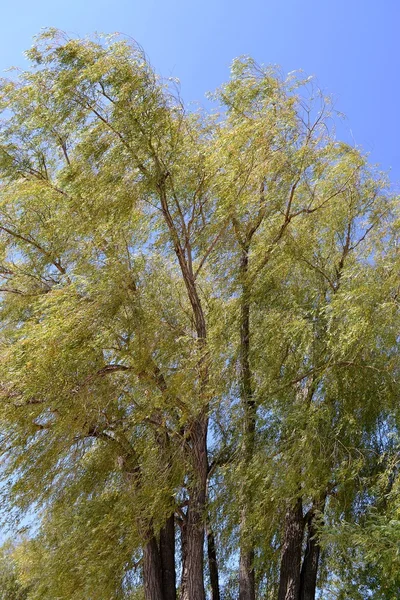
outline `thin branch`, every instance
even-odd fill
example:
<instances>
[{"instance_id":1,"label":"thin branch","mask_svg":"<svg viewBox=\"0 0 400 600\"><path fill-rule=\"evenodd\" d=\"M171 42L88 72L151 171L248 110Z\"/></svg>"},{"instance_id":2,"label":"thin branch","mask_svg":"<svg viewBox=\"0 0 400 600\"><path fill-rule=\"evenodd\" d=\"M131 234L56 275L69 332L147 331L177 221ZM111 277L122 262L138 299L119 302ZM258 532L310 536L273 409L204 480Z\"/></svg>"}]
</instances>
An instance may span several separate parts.
<instances>
[{"instance_id":1,"label":"thin branch","mask_svg":"<svg viewBox=\"0 0 400 600\"><path fill-rule=\"evenodd\" d=\"M207 249L200 262L194 274L194 279L195 281L197 277L201 270L204 265L205 262L211 253L226 230L229 224L229 220L228 218L223 226L210 245Z\"/></svg>"},{"instance_id":2,"label":"thin branch","mask_svg":"<svg viewBox=\"0 0 400 600\"><path fill-rule=\"evenodd\" d=\"M51 254L46 250L37 242L31 237L27 237L4 226L0 224L0 229L7 233L13 237L33 246L48 258L52 264L56 267L58 271L64 275L66 274L65 268L61 265L60 261L51 256Z\"/></svg>"},{"instance_id":3,"label":"thin branch","mask_svg":"<svg viewBox=\"0 0 400 600\"><path fill-rule=\"evenodd\" d=\"M304 262L311 268L318 272L318 273L324 277L324 278L328 283L332 291L336 292L336 288L334 283L330 278L319 266L312 263L306 259L303 255L299 258Z\"/></svg>"}]
</instances>

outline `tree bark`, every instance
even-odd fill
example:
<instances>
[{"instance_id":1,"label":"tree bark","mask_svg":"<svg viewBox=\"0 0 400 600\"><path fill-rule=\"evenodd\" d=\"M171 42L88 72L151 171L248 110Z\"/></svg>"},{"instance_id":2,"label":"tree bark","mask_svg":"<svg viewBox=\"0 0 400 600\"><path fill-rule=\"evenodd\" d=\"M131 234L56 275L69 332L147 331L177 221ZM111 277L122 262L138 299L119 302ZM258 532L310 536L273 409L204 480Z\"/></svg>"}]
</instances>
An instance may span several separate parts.
<instances>
[{"instance_id":1,"label":"tree bark","mask_svg":"<svg viewBox=\"0 0 400 600\"><path fill-rule=\"evenodd\" d=\"M217 559L214 534L210 528L208 528L207 535L207 540L208 560L210 577L211 591L211 600L220 600L219 581L219 576Z\"/></svg>"},{"instance_id":2,"label":"tree bark","mask_svg":"<svg viewBox=\"0 0 400 600\"><path fill-rule=\"evenodd\" d=\"M199 412L187 426L188 437L190 443L193 472L192 479L188 486L189 502L185 530L185 554L183 558L182 581L182 600L205 600L204 579L204 539L205 529L204 516L206 501L206 492L208 469L207 446L208 414L208 400L207 396L208 376L208 369L205 354L207 331L205 317L197 287L192 265L192 255L189 232L182 217L178 227L168 205L167 180L171 178L171 174L163 170L158 160L157 167L159 171L159 179L157 184L161 205L162 212L169 231L193 313L199 353L199 397L200 401Z\"/></svg>"},{"instance_id":3,"label":"tree bark","mask_svg":"<svg viewBox=\"0 0 400 600\"><path fill-rule=\"evenodd\" d=\"M240 271L242 286L240 325L240 380L241 400L244 414L243 437L243 450L246 471L254 453L256 418L256 408L253 396L252 380L249 356L250 352L250 301L247 281L248 275L248 255L249 247L247 244L242 251ZM245 483L242 490L242 505L240 527L241 542L240 547L239 582L239 600L255 600L254 548L248 537L248 529L247 524L251 501Z\"/></svg>"},{"instance_id":4,"label":"tree bark","mask_svg":"<svg viewBox=\"0 0 400 600\"><path fill-rule=\"evenodd\" d=\"M320 553L320 546L318 538L318 533L316 525L316 511L320 511L323 512L325 504L325 498L320 502L314 503L308 523L307 528L307 542L301 570L300 595L299 594L300 600L315 600L317 578Z\"/></svg>"},{"instance_id":5,"label":"tree bark","mask_svg":"<svg viewBox=\"0 0 400 600\"><path fill-rule=\"evenodd\" d=\"M205 600L204 579L204 558L203 554L205 529L204 520L204 512L206 500L206 490L208 469L207 448L207 436L208 418L204 416L194 422L191 428L191 441L194 462L195 478L191 485L190 494L190 500L188 508L185 529L185 554L183 558L182 587L182 600Z\"/></svg>"},{"instance_id":6,"label":"tree bark","mask_svg":"<svg viewBox=\"0 0 400 600\"><path fill-rule=\"evenodd\" d=\"M254 549L247 550L241 547L240 555L239 574L239 600L255 599L255 575L253 566L254 560Z\"/></svg>"},{"instance_id":7,"label":"tree bark","mask_svg":"<svg viewBox=\"0 0 400 600\"><path fill-rule=\"evenodd\" d=\"M149 539L144 547L143 554L143 580L145 596L145 600L164 600L162 575L161 560L157 541L154 535L151 533Z\"/></svg>"},{"instance_id":8,"label":"tree bark","mask_svg":"<svg viewBox=\"0 0 400 600\"><path fill-rule=\"evenodd\" d=\"M300 576L301 562L302 546L304 530L304 523L301 498L298 498L294 503L288 506L285 518L284 535L282 547L278 600L298 600L300 589Z\"/></svg>"},{"instance_id":9,"label":"tree bark","mask_svg":"<svg viewBox=\"0 0 400 600\"><path fill-rule=\"evenodd\" d=\"M138 519L137 525L139 530L143 536L143 583L145 600L165 600L163 592L162 565L159 547L151 520L144 520ZM139 465L139 461L135 451L123 437L117 441L114 437L113 442L119 445L120 454L118 457L118 461L123 472L124 478L128 486L132 486L134 491L140 490L142 483L142 473Z\"/></svg>"},{"instance_id":10,"label":"tree bark","mask_svg":"<svg viewBox=\"0 0 400 600\"><path fill-rule=\"evenodd\" d=\"M165 525L160 532L160 552L164 600L176 600L176 582L175 559L175 519L173 513L167 520Z\"/></svg>"}]
</instances>

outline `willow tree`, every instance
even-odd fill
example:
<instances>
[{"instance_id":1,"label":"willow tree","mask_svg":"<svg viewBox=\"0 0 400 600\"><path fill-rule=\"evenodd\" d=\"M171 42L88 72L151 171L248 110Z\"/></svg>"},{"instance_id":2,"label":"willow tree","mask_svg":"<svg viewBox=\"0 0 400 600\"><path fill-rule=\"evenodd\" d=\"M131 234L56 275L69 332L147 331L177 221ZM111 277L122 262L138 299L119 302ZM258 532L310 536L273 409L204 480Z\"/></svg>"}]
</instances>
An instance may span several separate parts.
<instances>
[{"instance_id":1,"label":"willow tree","mask_svg":"<svg viewBox=\"0 0 400 600\"><path fill-rule=\"evenodd\" d=\"M2 387L4 420L7 425L7 473L21 473L10 488L10 497L25 507L31 502L46 503L86 471L81 462L94 452L102 462L101 472L105 482L115 477L115 459L130 491L138 535L143 546L144 585L149 599L175 596L174 570L169 563L174 555L174 527L167 524L174 511L174 493L184 477L188 488L182 580L183 598L203 598L203 521L207 472L207 424L211 390L207 353L207 322L197 283L208 252L201 249L204 225L209 219L211 201L203 165L207 133L195 117L185 115L180 104L169 96L138 49L120 41L105 47L96 42L61 41L52 30L29 53L34 70L2 85L2 105L8 112L2 131L2 273L4 278ZM144 492L151 482L165 499L148 504ZM187 461L183 476L173 470L184 450ZM161 528L168 539L160 546L154 536ZM165 575L172 577L166 586Z\"/></svg>"},{"instance_id":2,"label":"willow tree","mask_svg":"<svg viewBox=\"0 0 400 600\"><path fill-rule=\"evenodd\" d=\"M360 491L353 479L366 467L338 450L338 437L354 445L355 458L364 452L384 411L390 413L396 360L393 348L393 320L396 311L393 276L382 242L395 238L390 198L383 191L384 185L358 151L336 141L329 129L331 115L323 98L313 104L307 81L281 78L275 70L260 68L248 59L234 61L231 80L215 94L222 107L219 117L187 112L171 85L157 77L140 48L117 38L72 40L52 29L40 36L28 55L32 69L2 82L0 96L3 119L0 132L1 424L5 508L16 520L33 506L41 525L36 536L21 547L18 556L31 598L124 598L128 592L143 593L148 600L205 599L207 584L216 600L224 587L218 576L240 555L233 586L242 600L252 600L267 587L283 600L307 600L315 594L322 514L332 520ZM381 398L382 410L373 410L374 393ZM208 561L203 560L207 530ZM382 366L390 355L390 369Z\"/></svg>"},{"instance_id":3,"label":"willow tree","mask_svg":"<svg viewBox=\"0 0 400 600\"><path fill-rule=\"evenodd\" d=\"M323 521L335 521L364 492L367 469L374 464L376 470L379 453L375 453L375 441L382 423L391 413L396 402L395 315L398 309L392 299L393 281L372 263L371 249L387 227L386 219L390 205L378 181L369 175L354 154L349 163L354 179L337 197L333 203L288 239L287 249L294 259L281 287L274 274L263 282L258 300L263 309L255 316L257 325L254 336L258 358L257 381L262 382L259 394L264 410L262 430L271 430L269 445L272 461L263 453L268 465L265 495L273 495L284 524L280 528L281 554L278 598L315 598L320 548L317 533ZM270 364L276 367L266 378L262 371L262 358L265 353L261 345L267 335L277 358L270 356ZM272 301L273 312L268 315L265 306L267 293ZM342 162L340 173L344 176L346 167ZM354 158L361 168L354 169ZM281 261L279 270L288 268Z\"/></svg>"},{"instance_id":4,"label":"willow tree","mask_svg":"<svg viewBox=\"0 0 400 600\"><path fill-rule=\"evenodd\" d=\"M320 553L318 533L326 512L331 520L359 497L361 484L383 419L389 418L397 397L395 383L397 368L395 321L398 315L392 261L389 256L396 244L395 203L388 193L385 177L370 167L359 151L336 141L329 131L331 115L329 101L319 96L304 98L304 83L297 80L278 82L272 70L258 67L250 59L234 63L231 81L217 93L226 109L226 118L220 128L215 157L224 164L216 179L223 213L231 219L230 237L219 254L218 276L227 278L231 319L230 356L238 370L227 381L234 399L230 409L235 415L237 396L242 403L235 429L240 449L227 480L239 499L232 516L233 531L236 523L240 532L240 556L238 597L249 599L263 595L267 580L270 598L311 600L315 597ZM221 493L232 494L222 484Z\"/></svg>"},{"instance_id":5,"label":"willow tree","mask_svg":"<svg viewBox=\"0 0 400 600\"><path fill-rule=\"evenodd\" d=\"M272 343L267 332L264 339L251 331L251 321L258 318L254 303L263 280L270 281L269 271L276 269L276 252L292 268L295 264L294 257L287 253L288 244L293 244L293 236L297 237L297 253L306 244L314 249L309 235L321 222L318 213L322 211L325 217L342 206L354 187L356 174L362 167L362 160L358 153L335 141L328 128L330 113L329 101L317 93L306 99L300 95L308 82L293 78L281 83L270 69L262 69L249 59L235 62L230 82L221 88L218 95L227 111L226 119L220 131L215 158L225 165L218 178L221 203L230 218L237 261L236 282L239 288L238 327L239 392L243 408L242 455L243 459L241 513L241 534L239 599L244 600L255 600L254 548L247 531L247 513L251 511L251 492L245 490L246 472L254 454L258 406L268 407L270 399L263 399L258 389L261 373L253 358L259 344L265 356L265 347ZM267 293L261 316L269 319L272 306ZM334 235L335 227L331 219L330 234ZM288 274L282 281L287 284Z\"/></svg>"}]
</instances>

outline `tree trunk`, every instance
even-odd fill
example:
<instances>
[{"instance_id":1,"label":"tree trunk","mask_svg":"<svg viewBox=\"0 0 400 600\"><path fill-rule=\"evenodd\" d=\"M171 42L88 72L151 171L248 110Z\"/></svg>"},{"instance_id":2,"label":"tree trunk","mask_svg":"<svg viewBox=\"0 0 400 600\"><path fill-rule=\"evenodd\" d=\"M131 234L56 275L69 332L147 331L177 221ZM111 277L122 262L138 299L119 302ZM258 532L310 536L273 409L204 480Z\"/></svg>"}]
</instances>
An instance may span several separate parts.
<instances>
[{"instance_id":1,"label":"tree trunk","mask_svg":"<svg viewBox=\"0 0 400 600\"><path fill-rule=\"evenodd\" d=\"M157 166L159 170L159 179L157 185L163 214L178 261L190 304L192 308L199 351L199 396L200 402L199 413L187 427L191 446L191 457L193 470L192 479L188 488L189 502L185 530L185 554L183 558L182 581L182 600L205 600L204 579L204 535L205 531L204 516L206 501L206 492L208 469L207 447L208 411L208 400L207 396L208 376L207 360L205 354L207 333L206 322L196 284L196 278L193 272L193 260L189 232L184 223L177 226L171 213L168 202L167 181L171 178L171 174L163 169L157 161Z\"/></svg>"},{"instance_id":2,"label":"tree trunk","mask_svg":"<svg viewBox=\"0 0 400 600\"><path fill-rule=\"evenodd\" d=\"M300 589L300 576L301 562L302 546L304 530L304 523L301 498L298 498L295 502L287 508L285 519L284 535L282 548L278 600L298 600Z\"/></svg>"},{"instance_id":3,"label":"tree trunk","mask_svg":"<svg viewBox=\"0 0 400 600\"><path fill-rule=\"evenodd\" d=\"M240 380L241 400L244 414L243 435L243 446L244 466L246 471L254 453L256 418L256 408L253 396L253 388L249 358L250 350L250 300L247 280L248 274L248 255L249 247L243 248L240 269L242 288L240 332ZM240 526L240 535L241 539L240 547L239 582L239 600L255 600L254 548L252 542L248 538L248 515L251 510L251 498L244 483L241 498L242 506Z\"/></svg>"},{"instance_id":4,"label":"tree trunk","mask_svg":"<svg viewBox=\"0 0 400 600\"><path fill-rule=\"evenodd\" d=\"M191 428L191 440L195 475L189 492L190 500L187 512L187 518L185 528L185 554L183 558L182 589L182 600L205 600L204 579L204 555L203 557L205 527L204 522L204 512L206 500L206 490L208 469L207 448L207 436L208 418L204 416L194 422Z\"/></svg>"},{"instance_id":5,"label":"tree trunk","mask_svg":"<svg viewBox=\"0 0 400 600\"><path fill-rule=\"evenodd\" d=\"M162 575L161 560L157 540L152 534L144 547L143 554L143 580L145 596L145 600L164 600Z\"/></svg>"},{"instance_id":6,"label":"tree trunk","mask_svg":"<svg viewBox=\"0 0 400 600\"><path fill-rule=\"evenodd\" d=\"M175 559L175 524L174 513L167 520L165 525L160 532L160 552L162 575L162 581L164 597L164 600L176 600L176 582Z\"/></svg>"},{"instance_id":7,"label":"tree trunk","mask_svg":"<svg viewBox=\"0 0 400 600\"><path fill-rule=\"evenodd\" d=\"M325 499L322 501L314 504L308 523L307 542L301 570L300 597L300 600L315 600L317 578L320 553L320 547L317 535L318 535L316 524L316 511L324 511Z\"/></svg>"},{"instance_id":8,"label":"tree trunk","mask_svg":"<svg viewBox=\"0 0 400 600\"><path fill-rule=\"evenodd\" d=\"M208 560L210 577L211 591L211 600L220 600L219 583L219 576L214 535L212 531L208 528L207 536L207 540Z\"/></svg>"},{"instance_id":9,"label":"tree trunk","mask_svg":"<svg viewBox=\"0 0 400 600\"><path fill-rule=\"evenodd\" d=\"M143 549L143 585L146 600L165 600L163 592L162 567L160 551L151 520L143 521L139 518L137 524L139 530L143 535L144 546ZM134 491L140 490L142 483L142 473L139 465L139 461L134 449L130 447L128 443L117 442L120 447L121 453L118 457L118 461L123 472L124 478L128 486L132 486Z\"/></svg>"},{"instance_id":10,"label":"tree trunk","mask_svg":"<svg viewBox=\"0 0 400 600\"><path fill-rule=\"evenodd\" d=\"M255 575L253 566L254 560L254 550L245 550L242 545L240 553L239 576L239 600L249 600L255 598Z\"/></svg>"}]
</instances>

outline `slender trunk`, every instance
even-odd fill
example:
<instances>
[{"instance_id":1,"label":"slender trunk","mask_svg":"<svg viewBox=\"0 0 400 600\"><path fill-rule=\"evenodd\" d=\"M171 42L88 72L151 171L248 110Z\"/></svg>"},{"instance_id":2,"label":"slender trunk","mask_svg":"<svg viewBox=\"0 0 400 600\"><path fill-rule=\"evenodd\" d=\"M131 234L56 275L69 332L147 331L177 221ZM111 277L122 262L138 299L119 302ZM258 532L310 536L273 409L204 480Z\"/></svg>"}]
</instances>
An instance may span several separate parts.
<instances>
[{"instance_id":1,"label":"slender trunk","mask_svg":"<svg viewBox=\"0 0 400 600\"><path fill-rule=\"evenodd\" d=\"M307 535L307 543L304 557L301 572L300 596L299 596L300 600L315 600L316 586L320 549L318 542L313 537L316 533L311 522Z\"/></svg>"},{"instance_id":2,"label":"slender trunk","mask_svg":"<svg viewBox=\"0 0 400 600\"><path fill-rule=\"evenodd\" d=\"M189 232L184 222L177 227L168 205L167 180L172 177L169 172L164 171L159 163L160 177L157 185L163 214L179 264L189 301L191 305L194 319L199 353L199 390L200 402L199 413L187 426L191 447L191 456L193 471L192 480L188 488L189 500L185 530L185 554L183 558L182 583L182 600L205 600L204 579L204 536L205 532L204 517L206 502L206 491L208 468L207 448L208 410L207 388L208 384L208 371L205 353L207 333L206 322L192 267L192 255Z\"/></svg>"},{"instance_id":3,"label":"slender trunk","mask_svg":"<svg viewBox=\"0 0 400 600\"><path fill-rule=\"evenodd\" d=\"M300 600L315 600L317 578L320 553L320 546L318 538L318 532L316 524L317 511L323 512L325 504L325 498L320 502L315 502L307 526L307 541L301 572L300 594L299 596Z\"/></svg>"},{"instance_id":4,"label":"slender trunk","mask_svg":"<svg viewBox=\"0 0 400 600\"><path fill-rule=\"evenodd\" d=\"M160 532L160 552L162 575L162 582L163 586L164 600L176 600L176 583L175 560L175 519L173 513L167 520L165 525Z\"/></svg>"},{"instance_id":5,"label":"slender trunk","mask_svg":"<svg viewBox=\"0 0 400 600\"><path fill-rule=\"evenodd\" d=\"M181 581L179 599L182 600L184 591L183 586L184 588L184 574L187 552L187 543L186 545L187 539L186 531L187 521L187 513L180 521L180 539L181 571Z\"/></svg>"},{"instance_id":6,"label":"slender trunk","mask_svg":"<svg viewBox=\"0 0 400 600\"><path fill-rule=\"evenodd\" d=\"M143 580L145 596L145 600L164 600L162 574L161 561L160 554L156 538L152 534L144 547L143 554Z\"/></svg>"},{"instance_id":7,"label":"slender trunk","mask_svg":"<svg viewBox=\"0 0 400 600\"><path fill-rule=\"evenodd\" d=\"M191 428L191 440L194 463L195 477L190 490L190 500L187 512L187 518L185 528L185 554L183 558L182 591L182 600L205 600L204 581L204 558L203 554L205 529L204 522L204 512L206 500L206 489L208 469L207 448L207 436L208 418L204 416L194 422Z\"/></svg>"},{"instance_id":8,"label":"slender trunk","mask_svg":"<svg viewBox=\"0 0 400 600\"><path fill-rule=\"evenodd\" d=\"M242 285L240 336L240 381L241 399L244 413L243 436L243 452L246 470L251 460L254 452L256 409L253 394L251 371L249 359L250 349L250 301L247 281L248 273L248 245L243 249L240 267ZM255 600L254 548L252 542L248 538L248 515L251 509L251 499L247 489L243 485L242 494L242 506L240 526L240 535L241 539L240 547L239 582L239 600Z\"/></svg>"},{"instance_id":9,"label":"slender trunk","mask_svg":"<svg viewBox=\"0 0 400 600\"><path fill-rule=\"evenodd\" d=\"M143 583L145 600L165 600L163 593L162 569L160 551L151 521L138 519L137 523L138 529L142 534L144 543L143 550ZM134 492L140 490L142 485L142 473L139 465L139 461L135 451L126 441L117 441L121 453L118 457L118 462L123 472L124 478L128 486L132 488Z\"/></svg>"},{"instance_id":10,"label":"slender trunk","mask_svg":"<svg viewBox=\"0 0 400 600\"><path fill-rule=\"evenodd\" d=\"M301 562L302 546L304 530L304 523L301 498L298 498L294 503L288 506L285 518L284 535L282 548L278 600L298 600L300 589L300 576Z\"/></svg>"},{"instance_id":11,"label":"slender trunk","mask_svg":"<svg viewBox=\"0 0 400 600\"><path fill-rule=\"evenodd\" d=\"M174 512L172 512L161 529L159 536L159 543L162 574L163 590L165 600L176 600L176 581L175 558L175 517ZM168 490L171 490L173 485L170 479L172 460L169 435L165 432L156 434L156 440L159 446L161 455L161 459L164 464L164 468L168 485ZM170 501L173 506L174 502L167 494L166 501ZM157 415L157 420L161 421L160 415Z\"/></svg>"},{"instance_id":12,"label":"slender trunk","mask_svg":"<svg viewBox=\"0 0 400 600\"><path fill-rule=\"evenodd\" d=\"M254 549L246 550L242 545L240 554L239 575L239 600L255 599L255 577L253 565L254 561Z\"/></svg>"},{"instance_id":13,"label":"slender trunk","mask_svg":"<svg viewBox=\"0 0 400 600\"><path fill-rule=\"evenodd\" d=\"M208 528L207 535L207 540L208 560L210 577L211 591L211 600L220 600L219 581L219 576L217 559L214 534L210 528Z\"/></svg>"}]
</instances>

